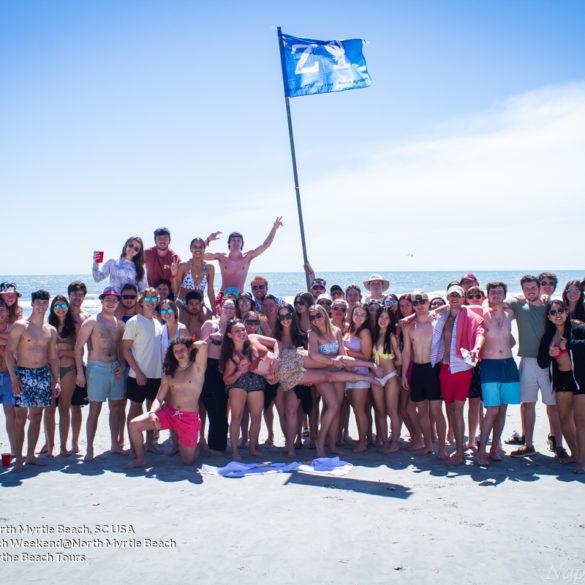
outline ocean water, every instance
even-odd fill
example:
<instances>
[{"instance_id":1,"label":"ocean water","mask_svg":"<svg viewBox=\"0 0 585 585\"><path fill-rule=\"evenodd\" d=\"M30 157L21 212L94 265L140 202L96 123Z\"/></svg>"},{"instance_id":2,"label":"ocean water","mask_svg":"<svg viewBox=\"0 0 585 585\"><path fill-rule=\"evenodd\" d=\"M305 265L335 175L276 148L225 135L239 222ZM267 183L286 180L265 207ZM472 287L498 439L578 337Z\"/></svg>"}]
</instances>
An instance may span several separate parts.
<instances>
[{"instance_id":1,"label":"ocean water","mask_svg":"<svg viewBox=\"0 0 585 585\"><path fill-rule=\"evenodd\" d=\"M82 280L89 290L83 307L89 314L97 314L101 307L98 297L108 282L95 283L91 274L69 274L67 275L0 275L0 282L7 281L16 283L18 289L23 295L20 301L26 316L30 310L30 292L42 288L48 290L52 296L58 294L66 294L68 284L75 280ZM381 272L382 276L390 281L389 291L398 295L410 292L417 288L421 288L428 292L429 296L445 296L445 286L452 280L459 280L466 270L457 271L415 271ZM268 279L270 293L291 301L298 291L306 290L305 273L297 272L265 272L261 275ZM537 274L547 269L538 270L478 271L473 272L482 286L491 281L502 281L508 285L508 292L512 294L520 292L520 278L526 274ZM371 272L320 272L316 275L323 278L327 281L327 290L333 284L338 284L343 288L352 283L358 284L364 293L363 281L369 278ZM582 280L585 271L556 271L559 280L558 293L562 290L566 282L573 279ZM215 280L215 291L219 291L220 279L218 274ZM249 274L249 280L258 273L252 269Z\"/></svg>"}]
</instances>

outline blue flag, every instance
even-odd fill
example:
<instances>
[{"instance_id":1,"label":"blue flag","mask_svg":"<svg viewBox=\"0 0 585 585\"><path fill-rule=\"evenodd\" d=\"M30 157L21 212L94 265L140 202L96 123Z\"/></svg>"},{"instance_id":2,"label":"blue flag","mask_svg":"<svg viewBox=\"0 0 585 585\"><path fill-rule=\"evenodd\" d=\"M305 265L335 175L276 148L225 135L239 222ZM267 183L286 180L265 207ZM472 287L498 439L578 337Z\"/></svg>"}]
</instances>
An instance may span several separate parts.
<instances>
[{"instance_id":1,"label":"blue flag","mask_svg":"<svg viewBox=\"0 0 585 585\"><path fill-rule=\"evenodd\" d=\"M284 61L285 92L288 97L332 92L365 87L371 85L371 80L362 51L365 42L361 39L323 41L299 38L282 34Z\"/></svg>"}]
</instances>

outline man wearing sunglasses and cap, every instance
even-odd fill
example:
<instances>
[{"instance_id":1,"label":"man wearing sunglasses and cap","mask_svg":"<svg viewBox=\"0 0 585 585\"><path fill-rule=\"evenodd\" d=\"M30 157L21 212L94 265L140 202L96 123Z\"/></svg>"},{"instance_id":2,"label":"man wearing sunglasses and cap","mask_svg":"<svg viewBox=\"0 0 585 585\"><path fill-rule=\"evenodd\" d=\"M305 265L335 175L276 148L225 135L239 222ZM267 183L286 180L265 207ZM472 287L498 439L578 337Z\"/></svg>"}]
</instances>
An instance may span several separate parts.
<instances>
[{"instance_id":1,"label":"man wearing sunglasses and cap","mask_svg":"<svg viewBox=\"0 0 585 585\"><path fill-rule=\"evenodd\" d=\"M371 293L366 297L365 302L367 303L373 300L383 302L383 294L389 287L389 281L385 279L380 275L375 273L370 276L369 280L363 281L364 288Z\"/></svg>"},{"instance_id":2,"label":"man wearing sunglasses and cap","mask_svg":"<svg viewBox=\"0 0 585 585\"><path fill-rule=\"evenodd\" d=\"M124 323L115 316L119 303L120 295L114 287L107 287L99 297L102 307L100 313L85 320L80 328L75 345L75 354L77 374L76 385L83 388L87 383L90 408L86 424L87 442L87 450L84 461L88 462L94 460L94 451L93 444L103 403L108 400L110 412L111 453L125 454L119 442L124 394L124 382L123 377L125 365L121 349L121 341L124 331ZM83 367L83 354L86 343L88 347L87 379Z\"/></svg>"}]
</instances>

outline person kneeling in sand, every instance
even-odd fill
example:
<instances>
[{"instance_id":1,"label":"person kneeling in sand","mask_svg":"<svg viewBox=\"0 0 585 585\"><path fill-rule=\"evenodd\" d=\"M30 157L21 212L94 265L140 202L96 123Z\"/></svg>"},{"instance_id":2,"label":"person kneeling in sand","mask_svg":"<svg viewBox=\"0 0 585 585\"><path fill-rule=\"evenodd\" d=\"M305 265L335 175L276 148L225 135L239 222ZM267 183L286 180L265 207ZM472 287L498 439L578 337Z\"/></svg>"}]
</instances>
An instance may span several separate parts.
<instances>
[{"instance_id":1,"label":"person kneeling in sand","mask_svg":"<svg viewBox=\"0 0 585 585\"><path fill-rule=\"evenodd\" d=\"M133 419L129 426L130 439L137 458L125 468L146 467L146 462L142 431L174 429L178 436L179 452L184 465L192 465L199 455L198 438L201 423L198 410L198 405L205 374L207 359L207 343L202 341L194 342L188 337L180 337L173 340L168 346L163 365L163 375L158 393L148 412Z\"/></svg>"}]
</instances>

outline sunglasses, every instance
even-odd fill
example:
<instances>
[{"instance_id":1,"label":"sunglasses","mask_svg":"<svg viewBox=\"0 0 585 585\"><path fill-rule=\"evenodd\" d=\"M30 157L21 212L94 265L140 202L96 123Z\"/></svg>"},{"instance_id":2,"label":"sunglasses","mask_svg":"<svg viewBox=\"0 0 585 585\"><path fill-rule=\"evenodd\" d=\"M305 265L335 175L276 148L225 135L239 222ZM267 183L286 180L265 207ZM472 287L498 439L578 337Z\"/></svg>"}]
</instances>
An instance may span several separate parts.
<instances>
[{"instance_id":1,"label":"sunglasses","mask_svg":"<svg viewBox=\"0 0 585 585\"><path fill-rule=\"evenodd\" d=\"M323 306L324 305L330 307L331 307L332 303L331 301L325 300L321 300L323 301L319 301L318 305L319 304Z\"/></svg>"},{"instance_id":2,"label":"sunglasses","mask_svg":"<svg viewBox=\"0 0 585 585\"><path fill-rule=\"evenodd\" d=\"M323 316L321 313L317 313L315 314L310 314L309 316L309 320L312 321L317 320L323 318Z\"/></svg>"},{"instance_id":3,"label":"sunglasses","mask_svg":"<svg viewBox=\"0 0 585 585\"><path fill-rule=\"evenodd\" d=\"M467 297L469 299L478 299L476 300L482 299L482 295L478 293L474 293L472 294L468 294Z\"/></svg>"},{"instance_id":4,"label":"sunglasses","mask_svg":"<svg viewBox=\"0 0 585 585\"><path fill-rule=\"evenodd\" d=\"M341 312L346 312L346 308L341 306L336 306L332 307L333 312L334 311Z\"/></svg>"},{"instance_id":5,"label":"sunglasses","mask_svg":"<svg viewBox=\"0 0 585 585\"><path fill-rule=\"evenodd\" d=\"M569 289L565 292L568 294L575 295L579 295L581 291L577 289Z\"/></svg>"},{"instance_id":6,"label":"sunglasses","mask_svg":"<svg viewBox=\"0 0 585 585\"><path fill-rule=\"evenodd\" d=\"M306 306L306 302L305 301L297 300L299 301L295 301L294 304L296 306Z\"/></svg>"},{"instance_id":7,"label":"sunglasses","mask_svg":"<svg viewBox=\"0 0 585 585\"><path fill-rule=\"evenodd\" d=\"M293 314L289 312L290 313L282 314L278 314L278 320L281 321L288 320L292 320L293 318Z\"/></svg>"},{"instance_id":8,"label":"sunglasses","mask_svg":"<svg viewBox=\"0 0 585 585\"><path fill-rule=\"evenodd\" d=\"M411 302L414 308L415 307L419 305L421 305L421 306L427 303L429 301L425 300L415 300Z\"/></svg>"},{"instance_id":9,"label":"sunglasses","mask_svg":"<svg viewBox=\"0 0 585 585\"><path fill-rule=\"evenodd\" d=\"M66 304L57 304L55 305L54 306L54 310L67 309L68 307L68 305Z\"/></svg>"},{"instance_id":10,"label":"sunglasses","mask_svg":"<svg viewBox=\"0 0 585 585\"><path fill-rule=\"evenodd\" d=\"M137 297L137 295L128 294L124 294L123 293L122 298L126 300L136 299Z\"/></svg>"},{"instance_id":11,"label":"sunglasses","mask_svg":"<svg viewBox=\"0 0 585 585\"><path fill-rule=\"evenodd\" d=\"M564 309L553 310L555 309L549 311L549 315L553 316L562 315L567 311Z\"/></svg>"},{"instance_id":12,"label":"sunglasses","mask_svg":"<svg viewBox=\"0 0 585 585\"><path fill-rule=\"evenodd\" d=\"M263 290L265 287L265 285L263 284L259 285L254 285L251 287L253 291L256 290Z\"/></svg>"},{"instance_id":13,"label":"sunglasses","mask_svg":"<svg viewBox=\"0 0 585 585\"><path fill-rule=\"evenodd\" d=\"M318 290L325 290L325 286L319 284L315 284L311 286L311 289Z\"/></svg>"},{"instance_id":14,"label":"sunglasses","mask_svg":"<svg viewBox=\"0 0 585 585\"><path fill-rule=\"evenodd\" d=\"M128 246L127 247L132 249L137 252L141 252L140 251L141 248L133 245L134 244L128 244Z\"/></svg>"},{"instance_id":15,"label":"sunglasses","mask_svg":"<svg viewBox=\"0 0 585 585\"><path fill-rule=\"evenodd\" d=\"M387 306L395 306L397 305L397 301L395 300L387 300L383 303Z\"/></svg>"},{"instance_id":16,"label":"sunglasses","mask_svg":"<svg viewBox=\"0 0 585 585\"><path fill-rule=\"evenodd\" d=\"M556 286L556 282L552 281L542 280L541 282L540 280L540 285L543 286Z\"/></svg>"},{"instance_id":17,"label":"sunglasses","mask_svg":"<svg viewBox=\"0 0 585 585\"><path fill-rule=\"evenodd\" d=\"M143 301L144 300L146 302L158 302L158 297L144 297Z\"/></svg>"},{"instance_id":18,"label":"sunglasses","mask_svg":"<svg viewBox=\"0 0 585 585\"><path fill-rule=\"evenodd\" d=\"M244 322L246 326L247 325L252 325L256 326L260 325L260 320L258 319L249 319Z\"/></svg>"},{"instance_id":19,"label":"sunglasses","mask_svg":"<svg viewBox=\"0 0 585 585\"><path fill-rule=\"evenodd\" d=\"M166 309L161 309L160 314L163 315L169 313L173 314L172 313L174 312L172 308L170 307Z\"/></svg>"}]
</instances>

